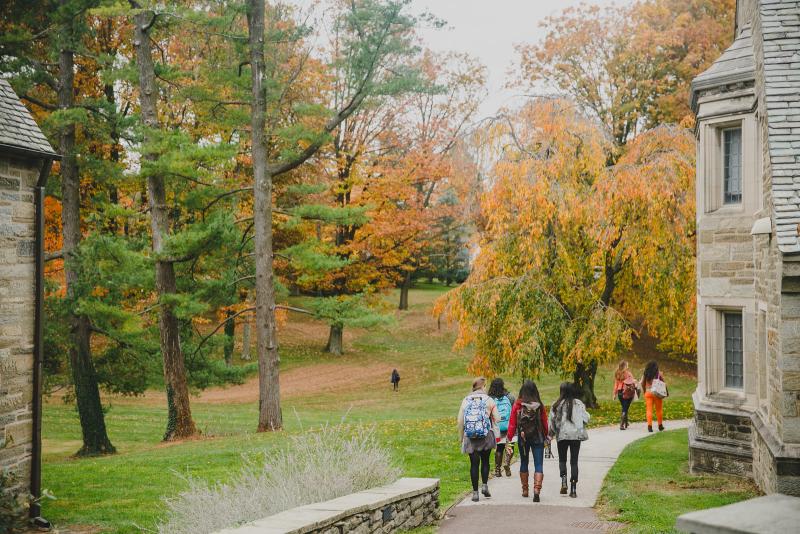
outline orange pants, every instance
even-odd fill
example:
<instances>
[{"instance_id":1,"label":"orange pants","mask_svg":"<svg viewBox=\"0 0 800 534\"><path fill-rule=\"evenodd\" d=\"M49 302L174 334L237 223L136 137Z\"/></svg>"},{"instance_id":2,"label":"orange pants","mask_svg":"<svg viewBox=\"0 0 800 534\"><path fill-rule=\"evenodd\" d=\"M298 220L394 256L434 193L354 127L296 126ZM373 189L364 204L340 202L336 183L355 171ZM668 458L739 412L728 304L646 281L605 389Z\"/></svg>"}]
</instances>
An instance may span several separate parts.
<instances>
[{"instance_id":1,"label":"orange pants","mask_svg":"<svg viewBox=\"0 0 800 534\"><path fill-rule=\"evenodd\" d=\"M653 409L655 406L657 421L660 426L663 422L663 399L655 396L649 390L645 394L647 425L652 427L653 415Z\"/></svg>"}]
</instances>

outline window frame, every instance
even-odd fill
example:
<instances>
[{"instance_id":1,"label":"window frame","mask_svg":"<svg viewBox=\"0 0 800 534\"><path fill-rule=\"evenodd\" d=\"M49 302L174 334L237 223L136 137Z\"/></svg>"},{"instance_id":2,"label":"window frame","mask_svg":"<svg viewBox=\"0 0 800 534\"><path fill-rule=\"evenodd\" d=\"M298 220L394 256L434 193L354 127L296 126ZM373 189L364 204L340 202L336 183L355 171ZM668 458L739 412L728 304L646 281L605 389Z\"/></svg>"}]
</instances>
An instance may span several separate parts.
<instances>
[{"instance_id":1,"label":"window frame","mask_svg":"<svg viewBox=\"0 0 800 534\"><path fill-rule=\"evenodd\" d=\"M697 196L698 216L736 216L758 212L763 207L762 175L763 171L760 138L756 116L751 112L739 112L701 120L698 131L697 175L698 179ZM732 129L741 129L740 160L741 200L736 203L725 203L724 180L724 131Z\"/></svg>"},{"instance_id":2,"label":"window frame","mask_svg":"<svg viewBox=\"0 0 800 534\"><path fill-rule=\"evenodd\" d=\"M728 402L734 401L756 404L758 395L757 386L758 377L750 374L756 368L759 362L751 360L759 348L752 343L757 343L758 331L751 331L756 328L757 314L754 301L747 299L710 299L704 303L703 360L704 391L707 396ZM742 387L726 386L725 332L724 313L742 313ZM698 365L702 365L699 358Z\"/></svg>"}]
</instances>

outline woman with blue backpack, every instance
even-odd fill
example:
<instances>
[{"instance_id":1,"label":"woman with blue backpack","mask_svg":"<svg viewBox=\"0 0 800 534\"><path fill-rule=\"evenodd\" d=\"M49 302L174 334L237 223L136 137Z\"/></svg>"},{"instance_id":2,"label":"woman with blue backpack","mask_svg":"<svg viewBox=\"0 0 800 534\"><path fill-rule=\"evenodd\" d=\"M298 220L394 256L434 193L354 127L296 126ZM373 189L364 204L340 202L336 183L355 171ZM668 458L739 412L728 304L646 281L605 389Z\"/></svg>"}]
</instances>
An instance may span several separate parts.
<instances>
[{"instance_id":1,"label":"woman with blue backpack","mask_svg":"<svg viewBox=\"0 0 800 534\"><path fill-rule=\"evenodd\" d=\"M540 494L543 482L543 472L544 450L548 434L548 421L546 412L536 385L532 380L525 380L517 398L512 407L508 430L508 436L517 437L520 456L520 479L522 487L522 496L526 499L529 495L529 459L533 456L534 465L533 502L540 502Z\"/></svg>"},{"instance_id":2,"label":"woman with blue backpack","mask_svg":"<svg viewBox=\"0 0 800 534\"><path fill-rule=\"evenodd\" d=\"M496 437L501 435L497 424L501 420L495 402L485 391L486 378L480 377L473 382L472 393L466 396L461 404L458 417L458 427L462 445L462 452L469 455L470 463L470 471L473 493L472 500L478 502L479 498L478 486L479 482L479 474L483 483L481 491L486 498L491 497L488 487L490 453L496 446Z\"/></svg>"},{"instance_id":3,"label":"woman with blue backpack","mask_svg":"<svg viewBox=\"0 0 800 534\"><path fill-rule=\"evenodd\" d=\"M508 427L511 413L511 409L515 401L514 396L506 389L502 378L494 378L491 383L488 394L495 402L500 418L498 425L500 435L497 439L497 443L495 455L495 477L501 477L501 468L504 468L507 477L511 477L511 473L510 464L513 457L514 449L514 444L513 437L508 436Z\"/></svg>"}]
</instances>

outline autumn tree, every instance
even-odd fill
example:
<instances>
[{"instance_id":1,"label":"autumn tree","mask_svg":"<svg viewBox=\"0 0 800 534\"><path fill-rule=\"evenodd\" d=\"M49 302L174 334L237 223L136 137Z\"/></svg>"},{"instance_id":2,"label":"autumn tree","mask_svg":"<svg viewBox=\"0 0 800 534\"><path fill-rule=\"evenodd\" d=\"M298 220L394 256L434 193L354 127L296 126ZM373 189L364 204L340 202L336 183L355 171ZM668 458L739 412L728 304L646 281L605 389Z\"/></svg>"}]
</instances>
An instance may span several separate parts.
<instances>
[{"instance_id":1,"label":"autumn tree","mask_svg":"<svg viewBox=\"0 0 800 534\"><path fill-rule=\"evenodd\" d=\"M545 370L568 374L579 368L588 374L580 378L589 386L583 395L589 404L595 405L592 370L630 346L632 330L625 312L658 293L658 303L674 310L666 315L684 318L690 294L676 294L664 280L664 273L690 270L693 226L691 188L693 164L691 135L682 129L662 127L640 136L614 167L606 166L617 148L603 128L567 100L538 100L492 126L494 139L504 150L491 172L491 185L481 204L480 251L467 282L443 298L438 307L459 323L459 344L474 343L477 350L472 369L488 373L516 372L531 377ZM666 325L669 319L659 325L654 314L646 318L655 330Z\"/></svg>"},{"instance_id":2,"label":"autumn tree","mask_svg":"<svg viewBox=\"0 0 800 534\"><path fill-rule=\"evenodd\" d=\"M537 44L522 44L517 47L520 57L520 80L530 85L533 90L552 89L573 99L588 113L601 120L618 145L622 145L646 129L664 123L692 120L686 97L691 80L710 65L731 43L735 0L645 0L629 5L602 8L585 4L566 9L540 23L547 31L545 38Z\"/></svg>"},{"instance_id":3,"label":"autumn tree","mask_svg":"<svg viewBox=\"0 0 800 534\"><path fill-rule=\"evenodd\" d=\"M382 141L392 148L375 161L376 171L366 180L362 202L375 207L371 212L371 221L361 230L359 238L364 249L370 251L372 256L382 257L399 279L400 296L399 309L408 309L408 294L414 275L437 259L454 260L465 244L456 236L465 221L459 215L461 208L457 194L452 153L458 141L474 117L484 93L485 74L484 66L465 54L437 54L426 51L416 63L421 83L420 90L409 93L404 100L402 120Z\"/></svg>"}]
</instances>

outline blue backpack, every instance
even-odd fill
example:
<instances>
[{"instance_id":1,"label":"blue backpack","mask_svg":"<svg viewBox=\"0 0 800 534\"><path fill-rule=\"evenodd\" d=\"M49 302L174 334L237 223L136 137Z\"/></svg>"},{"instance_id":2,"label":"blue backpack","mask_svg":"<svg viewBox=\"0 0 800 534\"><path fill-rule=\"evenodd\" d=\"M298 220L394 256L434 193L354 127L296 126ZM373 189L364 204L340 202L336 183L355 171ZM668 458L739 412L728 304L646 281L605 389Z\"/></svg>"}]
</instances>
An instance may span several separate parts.
<instances>
[{"instance_id":1,"label":"blue backpack","mask_svg":"<svg viewBox=\"0 0 800 534\"><path fill-rule=\"evenodd\" d=\"M496 400L496 405L501 419L499 423L499 428L501 432L507 432L509 424L510 414L511 414L512 406L511 402L508 396L504 395L504 396Z\"/></svg>"},{"instance_id":2,"label":"blue backpack","mask_svg":"<svg viewBox=\"0 0 800 534\"><path fill-rule=\"evenodd\" d=\"M485 438L489 433L491 426L487 412L487 397L483 396L472 396L467 399L467 403L464 412L464 432L467 437L471 439L476 439Z\"/></svg>"}]
</instances>

